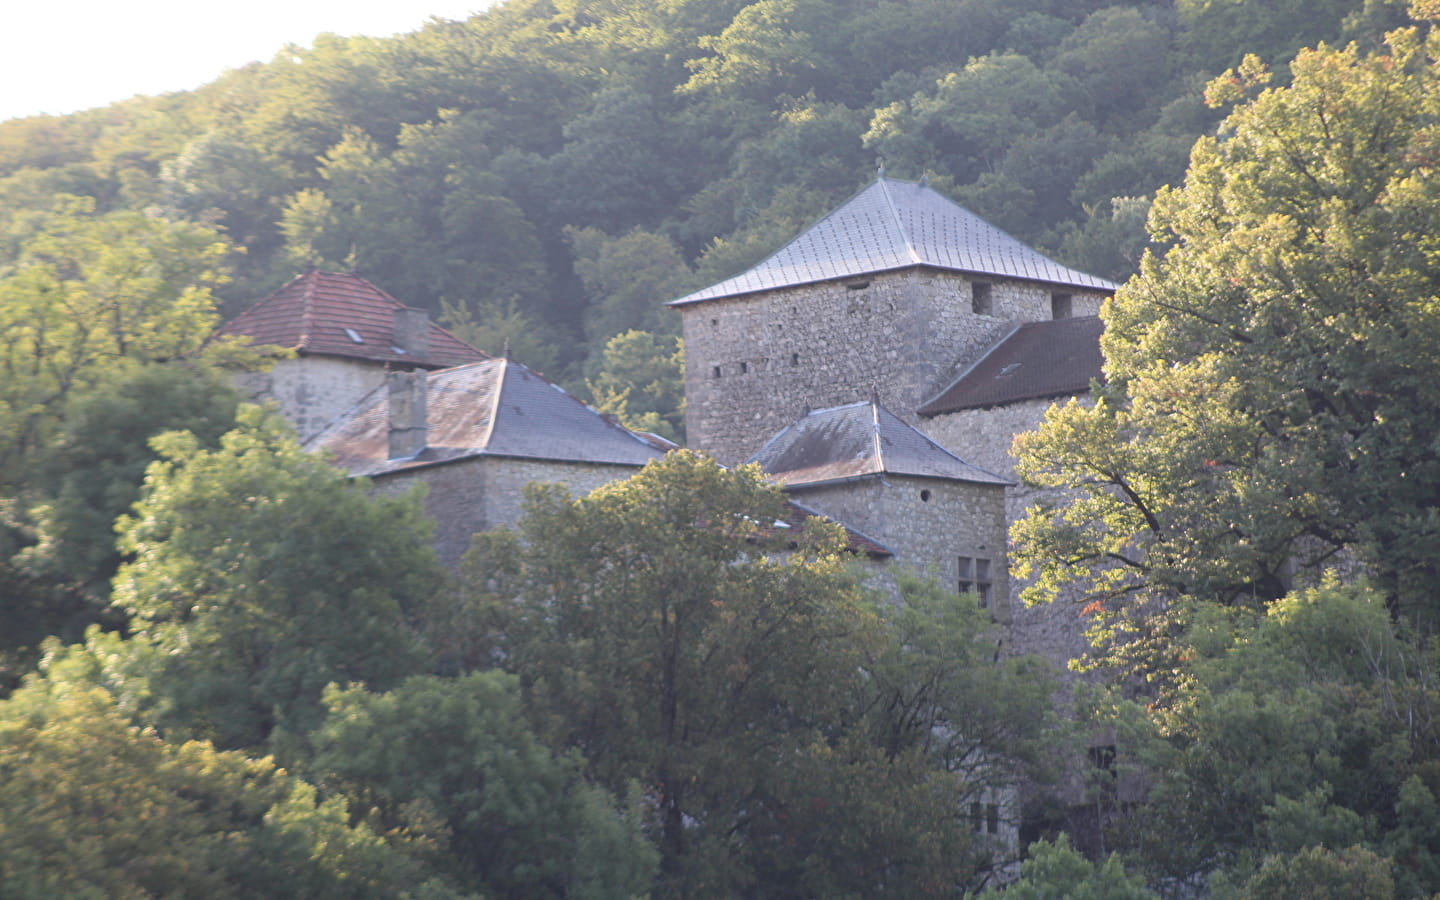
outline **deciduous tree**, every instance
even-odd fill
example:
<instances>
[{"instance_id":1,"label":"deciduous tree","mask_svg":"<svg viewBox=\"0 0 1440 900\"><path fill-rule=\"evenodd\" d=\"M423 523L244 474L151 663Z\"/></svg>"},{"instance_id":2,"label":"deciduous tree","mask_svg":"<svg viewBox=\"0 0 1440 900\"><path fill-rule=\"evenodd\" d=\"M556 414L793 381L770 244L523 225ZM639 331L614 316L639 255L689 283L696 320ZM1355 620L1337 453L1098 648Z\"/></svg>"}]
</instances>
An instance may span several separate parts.
<instances>
[{"instance_id":1,"label":"deciduous tree","mask_svg":"<svg viewBox=\"0 0 1440 900\"><path fill-rule=\"evenodd\" d=\"M1385 53L1321 47L1295 59L1293 86L1266 90L1231 113L1218 136L1197 142L1184 186L1159 193L1150 226L1167 244L1104 308L1107 387L1092 406L1073 404L1053 410L1040 430L1018 441L1021 474L1035 483L1073 490L1074 501L1029 515L1016 529L1020 566L1041 577L1031 596L1045 596L1061 583L1080 582L1102 605L1095 612L1126 614L1131 600L1192 595L1228 603L1262 602L1282 596L1294 571L1322 568L1344 551L1361 559L1398 609L1431 627L1437 621L1432 589L1440 553L1440 464L1431 448L1440 444L1440 389L1431 375L1440 364L1440 272L1434 251L1440 180L1435 179L1440 37L1396 31ZM1216 97L1260 86L1266 76L1254 60L1211 86Z\"/></svg>"}]
</instances>

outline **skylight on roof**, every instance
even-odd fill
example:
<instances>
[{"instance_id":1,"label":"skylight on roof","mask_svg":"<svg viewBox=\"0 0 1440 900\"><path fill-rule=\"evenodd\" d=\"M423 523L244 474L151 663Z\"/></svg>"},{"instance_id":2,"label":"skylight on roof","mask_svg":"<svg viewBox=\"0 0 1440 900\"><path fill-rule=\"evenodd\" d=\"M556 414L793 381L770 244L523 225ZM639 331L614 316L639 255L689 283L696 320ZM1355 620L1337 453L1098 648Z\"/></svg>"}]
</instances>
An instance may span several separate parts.
<instances>
[{"instance_id":1,"label":"skylight on roof","mask_svg":"<svg viewBox=\"0 0 1440 900\"><path fill-rule=\"evenodd\" d=\"M365 344L364 340L358 332L351 328L345 327L343 329L352 342L359 344Z\"/></svg>"}]
</instances>

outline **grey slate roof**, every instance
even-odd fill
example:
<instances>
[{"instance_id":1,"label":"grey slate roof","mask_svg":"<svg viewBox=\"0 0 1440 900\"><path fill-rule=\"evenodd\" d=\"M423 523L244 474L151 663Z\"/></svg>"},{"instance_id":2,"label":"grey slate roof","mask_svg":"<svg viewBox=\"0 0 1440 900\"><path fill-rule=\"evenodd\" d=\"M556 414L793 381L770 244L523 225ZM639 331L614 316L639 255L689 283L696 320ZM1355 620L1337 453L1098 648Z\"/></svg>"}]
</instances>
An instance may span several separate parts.
<instances>
[{"instance_id":1,"label":"grey slate roof","mask_svg":"<svg viewBox=\"0 0 1440 900\"><path fill-rule=\"evenodd\" d=\"M1065 396L1087 392L1092 380L1103 381L1103 358L1099 341L1105 325L1100 318L1091 316L1022 324L1003 339L936 397L922 405L916 412L924 417L967 409L991 407L1026 400Z\"/></svg>"},{"instance_id":2,"label":"grey slate roof","mask_svg":"<svg viewBox=\"0 0 1440 900\"><path fill-rule=\"evenodd\" d=\"M939 478L965 482L1004 485L1011 484L1007 479L965 462L872 400L811 412L777 434L748 461L759 463L771 480L787 487L809 486L868 476L897 475Z\"/></svg>"},{"instance_id":3,"label":"grey slate roof","mask_svg":"<svg viewBox=\"0 0 1440 900\"><path fill-rule=\"evenodd\" d=\"M638 466L665 454L659 438L647 439L626 430L523 365L506 359L494 359L428 373L426 448L413 457L392 460L388 458L388 392L384 385L368 394L348 412L307 443L307 450L328 452L335 464L353 475L373 476L482 456Z\"/></svg>"},{"instance_id":4,"label":"grey slate roof","mask_svg":"<svg viewBox=\"0 0 1440 900\"><path fill-rule=\"evenodd\" d=\"M1116 284L1058 264L991 225L924 184L881 177L749 271L668 303L674 307L753 292L917 266L923 266L998 277L1022 279L1085 289L1114 291Z\"/></svg>"}]
</instances>

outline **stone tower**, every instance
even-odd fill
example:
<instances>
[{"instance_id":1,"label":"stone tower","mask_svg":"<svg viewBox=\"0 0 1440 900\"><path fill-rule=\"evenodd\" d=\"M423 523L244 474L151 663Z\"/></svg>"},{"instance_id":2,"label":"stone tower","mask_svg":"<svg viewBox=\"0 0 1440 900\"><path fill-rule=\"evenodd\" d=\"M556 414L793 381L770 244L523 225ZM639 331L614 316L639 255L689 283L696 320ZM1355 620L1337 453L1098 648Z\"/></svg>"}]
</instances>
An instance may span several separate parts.
<instances>
[{"instance_id":1,"label":"stone tower","mask_svg":"<svg viewBox=\"0 0 1440 900\"><path fill-rule=\"evenodd\" d=\"M686 353L687 432L691 444L729 465L741 462L807 409L840 406L877 394L880 403L914 425L917 410L979 355L1020 323L1093 315L1114 284L1058 264L988 224L924 184L881 177L747 272L670 303L682 313Z\"/></svg>"}]
</instances>

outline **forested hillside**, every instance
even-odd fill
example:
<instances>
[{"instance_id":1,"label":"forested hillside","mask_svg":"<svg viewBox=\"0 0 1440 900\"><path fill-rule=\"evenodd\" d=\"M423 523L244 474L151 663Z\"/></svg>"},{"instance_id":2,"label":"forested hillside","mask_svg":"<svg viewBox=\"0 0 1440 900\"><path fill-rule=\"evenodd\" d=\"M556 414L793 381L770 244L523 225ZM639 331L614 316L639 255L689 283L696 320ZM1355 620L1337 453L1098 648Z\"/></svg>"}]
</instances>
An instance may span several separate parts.
<instances>
[{"instance_id":1,"label":"forested hillside","mask_svg":"<svg viewBox=\"0 0 1440 900\"><path fill-rule=\"evenodd\" d=\"M0 124L0 897L825 898L993 895L1028 897L1430 897L1440 890L1440 414L1440 127L1440 4L1433 0L1180 0L1107 5L1059 0L513 0L482 15L388 40L319 38L191 92ZM227 373L264 361L212 336L216 325L308 265L355 270L493 351L505 346L636 423L682 428L676 325L659 303L746 265L872 178L881 159L889 175L920 177L1066 263L1126 282L1105 310L1107 384L1017 442L1023 476L1068 500L1033 512L1012 532L1013 556L1034 600L1083 591L1096 677L1065 718L1054 715L1060 682L1042 659L1007 657L979 599L902 577L897 598L866 591L837 528L817 521L784 535L785 498L751 469L724 470L684 450L581 499L534 485L518 526L481 535L458 573L440 569L417 496L378 496L301 447L274 413L239 402ZM1045 807L1049 787L1082 761L1085 815ZM1037 841L1019 848L998 837L1004 824ZM1017 782L1037 789L1026 809L1009 800Z\"/></svg>"},{"instance_id":2,"label":"forested hillside","mask_svg":"<svg viewBox=\"0 0 1440 900\"><path fill-rule=\"evenodd\" d=\"M733 273L871 179L879 160L897 178L924 175L985 218L1080 269L1122 281L1137 264L1147 201L1158 186L1179 181L1191 143L1218 119L1202 102L1202 86L1250 52L1281 68L1297 49L1325 40L1376 45L1384 31L1405 21L1400 0L1287 2L1017 0L514 0L464 22L435 22L418 33L387 39L321 37L190 92L133 100L73 115L0 123L0 266L14 261L59 193L93 198L96 214L138 209L219 229L230 244L234 280L218 290L228 317L309 265L357 271L406 302L442 314L491 351L510 339L519 360L573 383L601 368L605 341L631 328L671 335L677 326L656 302Z\"/></svg>"}]
</instances>

